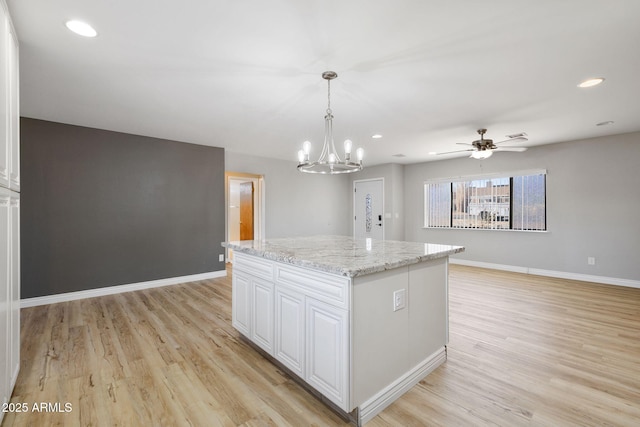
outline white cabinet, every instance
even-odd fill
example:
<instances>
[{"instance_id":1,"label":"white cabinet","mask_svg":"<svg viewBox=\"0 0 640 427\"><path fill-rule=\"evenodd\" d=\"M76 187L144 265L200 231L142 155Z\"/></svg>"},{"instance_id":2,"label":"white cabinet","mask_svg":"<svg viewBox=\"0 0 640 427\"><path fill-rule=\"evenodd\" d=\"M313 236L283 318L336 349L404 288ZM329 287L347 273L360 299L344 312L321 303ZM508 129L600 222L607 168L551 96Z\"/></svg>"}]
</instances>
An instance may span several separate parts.
<instances>
[{"instance_id":1,"label":"white cabinet","mask_svg":"<svg viewBox=\"0 0 640 427\"><path fill-rule=\"evenodd\" d=\"M19 138L19 82L18 41L12 26L7 7L4 0L0 0L0 62L3 66L0 66L0 187L9 188L15 191L20 191L20 175Z\"/></svg>"},{"instance_id":2,"label":"white cabinet","mask_svg":"<svg viewBox=\"0 0 640 427\"><path fill-rule=\"evenodd\" d=\"M351 288L350 278L284 264L275 264L276 296L276 358L299 375L309 384L340 408L349 413L352 409L349 405L349 390L350 332L349 315Z\"/></svg>"},{"instance_id":3,"label":"white cabinet","mask_svg":"<svg viewBox=\"0 0 640 427\"><path fill-rule=\"evenodd\" d=\"M8 70L9 72L9 50L8 52L10 27L8 11L4 0L0 0L0 101L0 187L9 188L9 172L11 160L10 142L12 142L9 131L10 118L9 85Z\"/></svg>"},{"instance_id":4,"label":"white cabinet","mask_svg":"<svg viewBox=\"0 0 640 427\"><path fill-rule=\"evenodd\" d=\"M291 266L234 251L232 295L232 324L240 332L313 387L340 408L348 412L352 410L349 406L349 308L350 282L348 278Z\"/></svg>"},{"instance_id":5,"label":"white cabinet","mask_svg":"<svg viewBox=\"0 0 640 427\"><path fill-rule=\"evenodd\" d=\"M239 270L234 267L232 282L232 325L240 332L246 336L250 336L251 309L250 276Z\"/></svg>"},{"instance_id":6,"label":"white cabinet","mask_svg":"<svg viewBox=\"0 0 640 427\"><path fill-rule=\"evenodd\" d=\"M348 310L326 303L304 293L302 289L297 289L289 283L284 285L276 281L275 344L275 358L343 410L349 411L348 405L349 329L349 314Z\"/></svg>"},{"instance_id":7,"label":"white cabinet","mask_svg":"<svg viewBox=\"0 0 640 427\"><path fill-rule=\"evenodd\" d=\"M235 254L234 259L234 266L232 282L232 323L235 328L257 345L273 356L274 342L274 288L272 276L272 268L270 264L257 260L248 259L241 254Z\"/></svg>"},{"instance_id":8,"label":"white cabinet","mask_svg":"<svg viewBox=\"0 0 640 427\"><path fill-rule=\"evenodd\" d=\"M252 306L251 315L251 340L268 353L273 355L274 333L274 286L272 281L268 281L257 277L251 279Z\"/></svg>"},{"instance_id":9,"label":"white cabinet","mask_svg":"<svg viewBox=\"0 0 640 427\"><path fill-rule=\"evenodd\" d=\"M0 399L2 399L2 403L8 402L11 390L10 359L11 350L10 346L11 338L9 334L9 321L11 313L11 307L9 291L10 275L10 226L10 198L9 191L0 187L0 293Z\"/></svg>"},{"instance_id":10,"label":"white cabinet","mask_svg":"<svg viewBox=\"0 0 640 427\"><path fill-rule=\"evenodd\" d=\"M305 373L304 355L305 351L305 299L303 294L294 291L282 286L277 286L275 292L275 352L274 356L288 368L300 377L304 379Z\"/></svg>"},{"instance_id":11,"label":"white cabinet","mask_svg":"<svg viewBox=\"0 0 640 427\"><path fill-rule=\"evenodd\" d=\"M20 193L20 183L19 122L18 41L13 29L5 0L0 0L0 395L1 403L9 401L16 381L20 363ZM0 412L0 422L4 413Z\"/></svg>"},{"instance_id":12,"label":"white cabinet","mask_svg":"<svg viewBox=\"0 0 640 427\"><path fill-rule=\"evenodd\" d=\"M9 229L10 234L9 263L9 287L8 291L9 307L9 321L8 325L9 333L9 369L8 373L12 390L16 382L20 364L20 197L19 193L12 192L10 196Z\"/></svg>"},{"instance_id":13,"label":"white cabinet","mask_svg":"<svg viewBox=\"0 0 640 427\"><path fill-rule=\"evenodd\" d=\"M349 328L347 311L313 299L309 297L306 301L306 335L307 339L306 348L306 371L305 380L339 407L347 411L348 395Z\"/></svg>"},{"instance_id":14,"label":"white cabinet","mask_svg":"<svg viewBox=\"0 0 640 427\"><path fill-rule=\"evenodd\" d=\"M14 31L9 23L9 28L7 48L8 59L7 64L7 102L8 122L7 126L8 134L8 144L9 188L18 192L20 191L20 154L19 131L19 71L18 42Z\"/></svg>"},{"instance_id":15,"label":"white cabinet","mask_svg":"<svg viewBox=\"0 0 640 427\"><path fill-rule=\"evenodd\" d=\"M20 364L19 354L20 344L20 225L20 206L19 193L0 187L0 324L0 386L0 398L3 404L9 400L16 380Z\"/></svg>"}]
</instances>

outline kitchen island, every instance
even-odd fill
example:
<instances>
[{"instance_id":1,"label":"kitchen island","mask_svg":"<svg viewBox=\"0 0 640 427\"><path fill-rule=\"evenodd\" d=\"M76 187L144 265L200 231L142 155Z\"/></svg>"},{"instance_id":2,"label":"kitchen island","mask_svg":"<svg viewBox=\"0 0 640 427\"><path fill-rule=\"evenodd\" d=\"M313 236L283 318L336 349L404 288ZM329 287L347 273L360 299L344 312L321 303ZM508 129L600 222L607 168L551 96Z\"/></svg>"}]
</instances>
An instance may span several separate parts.
<instances>
[{"instance_id":1,"label":"kitchen island","mask_svg":"<svg viewBox=\"0 0 640 427\"><path fill-rule=\"evenodd\" d=\"M314 236L253 241L223 242L222 246L234 250L232 304L232 325L250 341L320 394L324 401L353 420L359 425L369 420L445 361L448 336L448 256L465 250L460 246L354 238L343 236Z\"/></svg>"}]
</instances>

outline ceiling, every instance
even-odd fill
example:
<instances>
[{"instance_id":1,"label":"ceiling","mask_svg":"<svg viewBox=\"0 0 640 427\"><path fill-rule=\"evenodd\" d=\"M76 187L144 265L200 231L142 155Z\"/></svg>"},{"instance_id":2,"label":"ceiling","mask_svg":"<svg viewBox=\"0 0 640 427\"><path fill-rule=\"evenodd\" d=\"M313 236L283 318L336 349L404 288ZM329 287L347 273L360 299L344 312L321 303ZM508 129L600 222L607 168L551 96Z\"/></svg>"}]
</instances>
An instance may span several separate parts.
<instances>
[{"instance_id":1,"label":"ceiling","mask_svg":"<svg viewBox=\"0 0 640 427\"><path fill-rule=\"evenodd\" d=\"M414 163L465 155L437 156L428 154L465 148L455 143L477 140L476 128L489 128L486 137L501 141L507 135L526 131L530 140L518 145L531 146L640 130L640 24L640 1L636 0L484 0L435 1L431 0L191 0L184 2L157 0L7 0L21 48L21 114L28 117L226 148L230 151L295 161L303 140L312 140L317 157L323 138L328 86L321 73L332 69L340 76L330 84L335 143L349 138L365 149L365 164ZM87 21L99 32L96 38L83 38L68 31L64 23L71 18ZM604 84L580 90L576 84L589 77L606 77ZM603 121L615 121L607 126L595 126Z\"/></svg>"}]
</instances>

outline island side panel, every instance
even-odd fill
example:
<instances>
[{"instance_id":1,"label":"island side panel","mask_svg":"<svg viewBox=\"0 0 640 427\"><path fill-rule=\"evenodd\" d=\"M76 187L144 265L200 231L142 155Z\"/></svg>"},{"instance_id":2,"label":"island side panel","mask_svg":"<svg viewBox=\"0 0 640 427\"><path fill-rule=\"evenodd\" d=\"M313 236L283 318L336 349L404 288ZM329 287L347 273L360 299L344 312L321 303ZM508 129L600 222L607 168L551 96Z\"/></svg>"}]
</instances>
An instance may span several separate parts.
<instances>
[{"instance_id":1,"label":"island side panel","mask_svg":"<svg viewBox=\"0 0 640 427\"><path fill-rule=\"evenodd\" d=\"M424 263L414 264L409 267L409 296L408 302L409 310L409 361L412 367L422 362L428 357L439 350L448 343L448 256Z\"/></svg>"},{"instance_id":2,"label":"island side panel","mask_svg":"<svg viewBox=\"0 0 640 427\"><path fill-rule=\"evenodd\" d=\"M409 270L407 266L354 278L352 294L352 406L359 406L410 369L408 356L409 340L409 312L407 308L396 311L393 310L393 292L399 290L409 288Z\"/></svg>"},{"instance_id":3,"label":"island side panel","mask_svg":"<svg viewBox=\"0 0 640 427\"><path fill-rule=\"evenodd\" d=\"M395 382L404 377L410 376L417 366L432 358L438 353L443 354L443 349L447 342L448 309L447 284L447 257L429 261L369 275L359 276L354 279L352 302L352 405L360 406ZM394 312L394 291L406 290L406 307Z\"/></svg>"}]
</instances>

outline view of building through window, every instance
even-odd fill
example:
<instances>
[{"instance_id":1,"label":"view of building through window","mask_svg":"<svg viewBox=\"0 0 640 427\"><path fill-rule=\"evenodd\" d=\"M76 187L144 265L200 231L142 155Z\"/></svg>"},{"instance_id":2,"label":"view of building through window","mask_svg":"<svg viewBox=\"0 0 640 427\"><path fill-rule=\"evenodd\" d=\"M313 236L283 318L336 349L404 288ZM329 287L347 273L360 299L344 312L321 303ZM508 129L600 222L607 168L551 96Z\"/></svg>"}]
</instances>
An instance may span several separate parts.
<instances>
[{"instance_id":1,"label":"view of building through window","mask_svg":"<svg viewBox=\"0 0 640 427\"><path fill-rule=\"evenodd\" d=\"M425 183L425 227L491 229L536 230L546 230L546 215L545 172L529 175L482 178L478 179L443 182Z\"/></svg>"},{"instance_id":2,"label":"view of building through window","mask_svg":"<svg viewBox=\"0 0 640 427\"><path fill-rule=\"evenodd\" d=\"M453 199L452 227L461 228L485 228L508 229L510 214L510 178L499 178L498 179L476 180L465 182L454 182L452 195Z\"/></svg>"}]
</instances>

